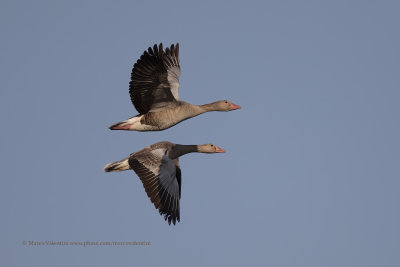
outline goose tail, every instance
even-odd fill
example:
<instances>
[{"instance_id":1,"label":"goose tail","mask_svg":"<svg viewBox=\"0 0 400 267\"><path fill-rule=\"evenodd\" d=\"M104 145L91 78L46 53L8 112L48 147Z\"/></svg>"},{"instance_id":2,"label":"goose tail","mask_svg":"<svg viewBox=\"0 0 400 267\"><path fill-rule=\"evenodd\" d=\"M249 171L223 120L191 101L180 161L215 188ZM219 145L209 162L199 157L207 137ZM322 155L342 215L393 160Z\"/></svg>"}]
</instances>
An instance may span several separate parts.
<instances>
[{"instance_id":1,"label":"goose tail","mask_svg":"<svg viewBox=\"0 0 400 267\"><path fill-rule=\"evenodd\" d=\"M138 124L140 124L141 115L137 115L137 116L132 117L124 121L120 122L114 124L109 127L110 130L133 130L137 128Z\"/></svg>"},{"instance_id":2,"label":"goose tail","mask_svg":"<svg viewBox=\"0 0 400 267\"><path fill-rule=\"evenodd\" d=\"M125 121L123 122L119 122L109 127L110 130L130 130L130 128L131 124L130 124Z\"/></svg>"},{"instance_id":3,"label":"goose tail","mask_svg":"<svg viewBox=\"0 0 400 267\"><path fill-rule=\"evenodd\" d=\"M104 171L107 172L116 172L123 171L131 169L130 168L128 160L128 158L125 158L125 159L118 161L107 164L104 168Z\"/></svg>"}]
</instances>

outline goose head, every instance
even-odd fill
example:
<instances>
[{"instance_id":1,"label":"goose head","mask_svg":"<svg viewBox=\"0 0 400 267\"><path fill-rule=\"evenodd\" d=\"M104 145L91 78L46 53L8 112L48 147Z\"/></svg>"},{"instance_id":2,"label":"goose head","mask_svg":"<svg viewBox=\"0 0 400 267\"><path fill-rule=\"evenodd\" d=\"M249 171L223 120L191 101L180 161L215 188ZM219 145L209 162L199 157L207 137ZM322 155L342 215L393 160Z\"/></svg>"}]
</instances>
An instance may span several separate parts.
<instances>
[{"instance_id":1,"label":"goose head","mask_svg":"<svg viewBox=\"0 0 400 267\"><path fill-rule=\"evenodd\" d=\"M213 109L216 111L229 111L239 109L242 107L240 106L235 104L230 101L226 100L219 100L221 101L217 101L213 103L212 102Z\"/></svg>"},{"instance_id":2,"label":"goose head","mask_svg":"<svg viewBox=\"0 0 400 267\"><path fill-rule=\"evenodd\" d=\"M198 145L197 148L198 152L205 153L223 153L227 152L223 149L213 144L204 144L202 145Z\"/></svg>"}]
</instances>

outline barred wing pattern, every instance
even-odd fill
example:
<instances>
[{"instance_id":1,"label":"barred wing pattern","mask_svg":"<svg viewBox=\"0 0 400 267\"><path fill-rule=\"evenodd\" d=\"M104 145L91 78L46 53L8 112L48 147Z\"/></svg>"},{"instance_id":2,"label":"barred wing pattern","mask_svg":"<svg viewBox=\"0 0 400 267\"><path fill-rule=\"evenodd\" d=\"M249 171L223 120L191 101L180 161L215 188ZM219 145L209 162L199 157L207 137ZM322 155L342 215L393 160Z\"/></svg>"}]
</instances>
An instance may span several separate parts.
<instances>
[{"instance_id":1,"label":"barred wing pattern","mask_svg":"<svg viewBox=\"0 0 400 267\"><path fill-rule=\"evenodd\" d=\"M131 154L133 155L129 158L129 165L134 170L141 180L148 196L155 207L164 218L169 224L173 223L175 225L176 221L180 222L180 208L179 204L181 192L181 171L179 167L175 162L179 163L175 160L171 160L165 153L165 149L160 148L146 153Z\"/></svg>"},{"instance_id":2,"label":"barred wing pattern","mask_svg":"<svg viewBox=\"0 0 400 267\"><path fill-rule=\"evenodd\" d=\"M179 95L178 95L180 71L179 58L179 44L172 44L170 48L163 49L162 43L160 43L158 47L155 44L153 48L149 47L148 50L144 52L140 58L134 65L131 75L130 88L129 90L132 103L140 114L144 114L150 111L161 110L166 108L170 108L175 106L179 100Z\"/></svg>"}]
</instances>

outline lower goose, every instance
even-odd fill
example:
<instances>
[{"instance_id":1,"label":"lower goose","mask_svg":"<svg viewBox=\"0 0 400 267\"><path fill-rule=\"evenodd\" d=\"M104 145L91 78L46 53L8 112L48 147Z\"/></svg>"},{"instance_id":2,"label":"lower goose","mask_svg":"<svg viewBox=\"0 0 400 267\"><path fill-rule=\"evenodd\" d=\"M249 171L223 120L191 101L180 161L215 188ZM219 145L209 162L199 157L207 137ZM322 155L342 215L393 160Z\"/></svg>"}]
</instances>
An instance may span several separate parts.
<instances>
[{"instance_id":1,"label":"lower goose","mask_svg":"<svg viewBox=\"0 0 400 267\"><path fill-rule=\"evenodd\" d=\"M116 172L133 169L139 177L142 182L146 192L151 201L159 212L169 224L173 223L175 225L176 221L180 222L180 214L179 203L181 195L181 172L178 158L185 154L194 152L209 153L222 153L227 151L212 144L196 145L180 145L164 141L149 146L139 151L132 154L128 157L119 161L108 164L103 168L107 172Z\"/></svg>"}]
</instances>

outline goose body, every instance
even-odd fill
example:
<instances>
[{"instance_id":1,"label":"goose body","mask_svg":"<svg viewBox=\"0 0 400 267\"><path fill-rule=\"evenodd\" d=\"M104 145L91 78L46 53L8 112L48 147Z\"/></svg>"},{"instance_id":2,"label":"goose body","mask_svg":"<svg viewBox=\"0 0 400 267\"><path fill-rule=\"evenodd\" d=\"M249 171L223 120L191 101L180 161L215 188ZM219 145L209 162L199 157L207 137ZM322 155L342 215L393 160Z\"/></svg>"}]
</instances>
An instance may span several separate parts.
<instances>
[{"instance_id":1,"label":"goose body","mask_svg":"<svg viewBox=\"0 0 400 267\"><path fill-rule=\"evenodd\" d=\"M140 114L110 126L111 130L155 131L163 130L171 127L182 121L210 111L229 111L242 108L227 100L223 100L203 105L194 105L180 100L178 92L179 86L180 69L179 58L179 44L173 45L164 51L161 43L159 46L149 47L135 64L132 70L129 90L132 103Z\"/></svg>"},{"instance_id":2,"label":"goose body","mask_svg":"<svg viewBox=\"0 0 400 267\"><path fill-rule=\"evenodd\" d=\"M128 157L119 161L108 164L103 168L107 172L117 172L132 169L139 177L142 182L146 192L151 201L159 212L170 225L171 221L175 225L176 221L180 222L180 211L181 183L181 171L179 163L179 157L185 154L194 152L209 153L220 153L226 151L212 144L198 145L180 145L164 141L149 146L139 151L132 154Z\"/></svg>"}]
</instances>

